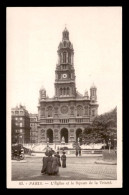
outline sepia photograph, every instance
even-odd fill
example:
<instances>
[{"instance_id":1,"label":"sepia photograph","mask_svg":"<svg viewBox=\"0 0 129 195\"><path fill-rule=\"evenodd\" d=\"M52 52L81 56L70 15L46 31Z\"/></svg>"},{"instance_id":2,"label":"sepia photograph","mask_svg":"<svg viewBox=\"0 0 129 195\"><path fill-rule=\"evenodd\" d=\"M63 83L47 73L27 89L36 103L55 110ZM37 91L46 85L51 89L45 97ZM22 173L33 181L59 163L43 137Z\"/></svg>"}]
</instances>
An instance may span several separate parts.
<instances>
[{"instance_id":1,"label":"sepia photograph","mask_svg":"<svg viewBox=\"0 0 129 195\"><path fill-rule=\"evenodd\" d=\"M7 188L122 188L122 106L122 7L6 7L6 39L7 45L6 49L7 85L7 110L6 149Z\"/></svg>"}]
</instances>

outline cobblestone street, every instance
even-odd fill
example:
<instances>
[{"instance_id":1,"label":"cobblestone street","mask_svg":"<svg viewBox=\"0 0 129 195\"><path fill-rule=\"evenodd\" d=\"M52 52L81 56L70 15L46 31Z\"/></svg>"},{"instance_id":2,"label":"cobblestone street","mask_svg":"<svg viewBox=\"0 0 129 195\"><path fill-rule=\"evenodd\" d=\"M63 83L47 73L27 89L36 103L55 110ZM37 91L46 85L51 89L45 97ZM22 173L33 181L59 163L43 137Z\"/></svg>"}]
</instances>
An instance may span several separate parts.
<instances>
[{"instance_id":1,"label":"cobblestone street","mask_svg":"<svg viewBox=\"0 0 129 195\"><path fill-rule=\"evenodd\" d=\"M113 180L117 179L117 172L116 174L117 165L97 164L96 165L95 161L100 159L101 161L101 157L68 157L67 160L67 167L65 168L60 167L59 170L59 176L54 176L42 175L41 173L42 161L42 157L38 158L32 157L30 158L25 158L26 162L22 163L23 162L12 162L12 179L13 181L24 180Z\"/></svg>"}]
</instances>

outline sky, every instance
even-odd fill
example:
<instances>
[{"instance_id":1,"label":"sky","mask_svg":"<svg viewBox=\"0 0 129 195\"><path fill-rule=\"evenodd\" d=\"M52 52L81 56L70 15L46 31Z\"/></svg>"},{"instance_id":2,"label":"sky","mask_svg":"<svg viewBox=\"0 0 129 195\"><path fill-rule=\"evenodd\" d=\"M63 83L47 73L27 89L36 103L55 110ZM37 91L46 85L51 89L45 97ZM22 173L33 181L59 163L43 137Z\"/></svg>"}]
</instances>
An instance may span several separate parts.
<instances>
[{"instance_id":1,"label":"sky","mask_svg":"<svg viewBox=\"0 0 129 195\"><path fill-rule=\"evenodd\" d=\"M58 46L62 38L62 32L66 26L69 32L69 36L70 40L73 44L74 52L74 65L76 77L76 88L83 95L86 89L87 89L90 94L90 86L94 83L97 88L97 98L99 106L98 110L98 114L101 114L111 110L115 107L121 105L122 99L122 7L8 7L7 10L7 91L8 103L11 108L22 103L30 113L38 113L38 109L37 109L39 97L39 90L43 85L49 97L54 97L54 92L55 70L58 58L57 57L57 52Z\"/></svg>"}]
</instances>

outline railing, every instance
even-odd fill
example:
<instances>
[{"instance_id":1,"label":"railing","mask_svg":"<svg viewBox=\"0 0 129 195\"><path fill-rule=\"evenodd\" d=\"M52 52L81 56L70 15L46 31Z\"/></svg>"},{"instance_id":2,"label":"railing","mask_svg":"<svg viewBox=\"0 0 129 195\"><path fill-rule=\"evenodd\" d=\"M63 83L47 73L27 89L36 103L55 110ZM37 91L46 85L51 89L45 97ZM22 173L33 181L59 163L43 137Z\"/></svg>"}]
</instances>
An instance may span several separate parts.
<instances>
[{"instance_id":1,"label":"railing","mask_svg":"<svg viewBox=\"0 0 129 195\"><path fill-rule=\"evenodd\" d=\"M101 154L104 152L101 150L83 150L82 148L81 152L81 156L88 154L94 154L92 155L97 154ZM75 155L76 157L76 150L72 149L74 150L64 150L66 155ZM38 153L36 154L41 153L45 153L45 149L44 151L38 151L32 150L33 153ZM63 150L58 150L60 155L63 153Z\"/></svg>"},{"instance_id":2,"label":"railing","mask_svg":"<svg viewBox=\"0 0 129 195\"><path fill-rule=\"evenodd\" d=\"M53 119L46 119L46 123L53 123Z\"/></svg>"},{"instance_id":3,"label":"railing","mask_svg":"<svg viewBox=\"0 0 129 195\"><path fill-rule=\"evenodd\" d=\"M81 155L88 154L102 154L102 150L83 150L83 148L81 151ZM76 156L76 150L65 150L65 153L69 155L75 154ZM62 150L60 150L59 153L62 153Z\"/></svg>"},{"instance_id":4,"label":"railing","mask_svg":"<svg viewBox=\"0 0 129 195\"><path fill-rule=\"evenodd\" d=\"M60 123L69 123L69 119L60 119Z\"/></svg>"},{"instance_id":5,"label":"railing","mask_svg":"<svg viewBox=\"0 0 129 195\"><path fill-rule=\"evenodd\" d=\"M79 123L82 123L83 122L83 118L76 118L75 121Z\"/></svg>"},{"instance_id":6,"label":"railing","mask_svg":"<svg viewBox=\"0 0 129 195\"><path fill-rule=\"evenodd\" d=\"M73 123L85 123L90 122L90 121L89 117L83 118L79 118L73 117L75 118L65 118L55 119L51 118L53 119L43 118L41 119L41 123L55 123L53 122L58 123L64 124Z\"/></svg>"}]
</instances>

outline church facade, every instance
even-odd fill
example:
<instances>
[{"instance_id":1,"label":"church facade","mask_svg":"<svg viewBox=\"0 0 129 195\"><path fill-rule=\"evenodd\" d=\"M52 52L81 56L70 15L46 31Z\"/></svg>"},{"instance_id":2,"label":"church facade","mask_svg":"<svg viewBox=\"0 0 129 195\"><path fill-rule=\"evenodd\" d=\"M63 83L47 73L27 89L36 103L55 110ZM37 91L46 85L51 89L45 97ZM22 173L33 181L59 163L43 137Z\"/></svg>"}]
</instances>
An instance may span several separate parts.
<instances>
[{"instance_id":1,"label":"church facade","mask_svg":"<svg viewBox=\"0 0 129 195\"><path fill-rule=\"evenodd\" d=\"M57 52L58 56L58 62L55 68L55 81L54 85L55 89L55 94L53 98L49 98L46 93L46 89L41 88L39 92L40 95L39 100L38 110L39 124L38 128L39 128L40 137L39 142L46 143L46 142L53 143L61 143L62 138L64 138L65 143L71 143L77 141L79 134L83 132L87 125L91 124L94 118L98 114L97 92L97 88L93 85L90 89L90 96L88 95L88 91L85 91L84 95L82 95L77 91L76 86L75 78L74 57L74 52L73 45L69 39L69 33L66 27L62 33L62 40L59 44Z\"/></svg>"}]
</instances>

